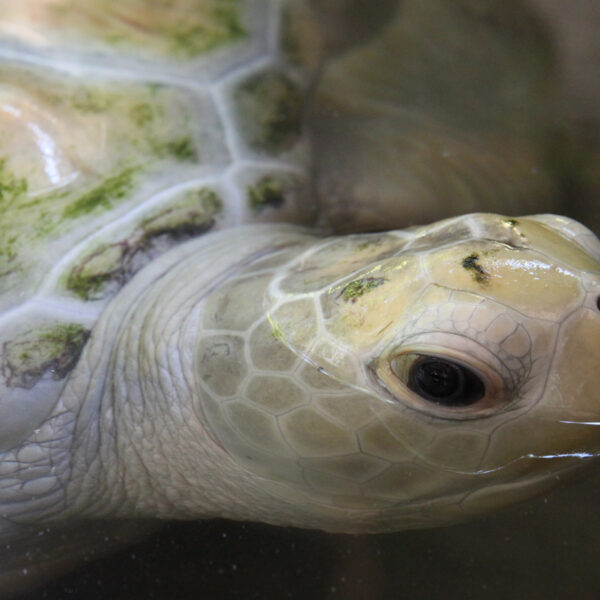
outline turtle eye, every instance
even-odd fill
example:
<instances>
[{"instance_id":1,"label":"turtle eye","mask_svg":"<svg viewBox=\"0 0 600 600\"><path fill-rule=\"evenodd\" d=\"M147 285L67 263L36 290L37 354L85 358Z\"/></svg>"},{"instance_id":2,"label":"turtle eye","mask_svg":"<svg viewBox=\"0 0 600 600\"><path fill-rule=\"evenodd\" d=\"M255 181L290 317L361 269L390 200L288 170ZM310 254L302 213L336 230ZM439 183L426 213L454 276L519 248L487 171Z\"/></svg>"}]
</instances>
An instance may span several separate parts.
<instances>
[{"instance_id":1,"label":"turtle eye","mask_svg":"<svg viewBox=\"0 0 600 600\"><path fill-rule=\"evenodd\" d=\"M370 369L375 377L375 381L381 386L398 402L411 408L438 417L452 419L478 418L493 414L504 409L511 401L513 394L510 387L506 385L503 377L487 361L465 355L464 361L456 351L451 357L422 347L411 351L403 350L378 359L370 365Z\"/></svg>"},{"instance_id":2,"label":"turtle eye","mask_svg":"<svg viewBox=\"0 0 600 600\"><path fill-rule=\"evenodd\" d=\"M405 383L409 389L427 401L450 408L471 406L480 400L485 396L485 385L481 378L470 369L458 363L434 356L421 356L417 355L410 365ZM397 372L396 361L392 361L391 367L393 372L402 379L402 374Z\"/></svg>"}]
</instances>

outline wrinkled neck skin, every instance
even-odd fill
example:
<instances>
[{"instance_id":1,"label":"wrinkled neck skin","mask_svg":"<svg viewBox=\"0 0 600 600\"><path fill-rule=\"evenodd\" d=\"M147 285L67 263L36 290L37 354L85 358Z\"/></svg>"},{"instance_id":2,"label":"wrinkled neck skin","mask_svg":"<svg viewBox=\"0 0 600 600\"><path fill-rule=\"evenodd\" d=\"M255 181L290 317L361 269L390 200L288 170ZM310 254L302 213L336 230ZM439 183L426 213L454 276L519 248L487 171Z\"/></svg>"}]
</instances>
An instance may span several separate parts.
<instances>
[{"instance_id":1,"label":"wrinkled neck skin","mask_svg":"<svg viewBox=\"0 0 600 600\"><path fill-rule=\"evenodd\" d=\"M288 225L260 225L208 235L167 252L138 273L104 309L53 413L33 436L3 460L2 485L12 493L0 516L17 523L43 523L54 519L136 517L192 519L220 517L349 532L377 532L447 524L527 498L555 485L565 472L583 464L581 457L597 456L597 374L589 370L597 355L599 278L596 274L597 240L588 238L589 253L564 241L538 221L523 219L523 236L504 217L477 214L424 229L422 234L395 232L318 240L307 231ZM384 359L393 351L398 359L414 360L414 352L455 353L488 374L485 397L458 415L424 404L389 375ZM560 262L581 264L585 270L523 271L518 265L534 265L529 237L544 248L548 237L559 250ZM547 312L545 320L531 311L536 302ZM460 336L466 318L472 330L468 337ZM572 363L575 350L584 352L586 359ZM508 290L503 286L508 274L517 282ZM518 383L511 397L503 396L514 380ZM553 294L538 292L547 281ZM466 410L484 411L471 419ZM511 309L510 301L531 315Z\"/></svg>"},{"instance_id":2,"label":"wrinkled neck skin","mask_svg":"<svg viewBox=\"0 0 600 600\"><path fill-rule=\"evenodd\" d=\"M553 297L576 325L555 350L558 327L552 320L537 325L491 297L501 298L503 277L490 284L469 273L475 243L487 261L506 253L509 269L515 256L529 257L528 241L500 216L482 215L465 219L484 241L468 241L430 254L404 253L415 234L402 232L322 240L291 226L257 226L224 232L181 246L153 263L124 288L102 316L63 395L63 404L77 414L66 503L69 514L90 517L229 518L350 532L387 531L449 523L523 499L547 489L580 462L580 448L596 449L597 433L586 424L598 413L587 387L579 405L571 409L559 391L546 398L540 381L548 378L569 392L574 385L548 374L555 361L564 359L572 337L592 349L596 336L580 333L581 326L598 331L597 303L598 277L583 273L583 287L564 269L548 280L555 296L546 298L529 286L530 300L551 311ZM462 313L469 316L475 340L494 335L494 323L508 343L498 349L490 339L474 353L481 361L488 346L513 369L509 373L526 381L507 406L484 405L485 418L455 420L451 415L434 420L387 397L372 376L388 346L398 344L396 328L381 327L377 314L396 320L400 331L436 327L438 312L451 308L453 316L443 329L452 332ZM423 265L444 258L457 270L459 292L437 285ZM565 247L563 259L594 269L597 262L581 249ZM523 229L532 240L541 225L524 220ZM537 286L537 274L526 273L521 285ZM347 353L339 339L350 336L354 352ZM594 385L587 366L576 378ZM494 398L495 382L490 374L490 403ZM562 424L575 415L581 426ZM427 322L429 305L435 318ZM485 239L509 241L522 247ZM439 245L439 232L430 234Z\"/></svg>"},{"instance_id":3,"label":"wrinkled neck skin","mask_svg":"<svg viewBox=\"0 0 600 600\"><path fill-rule=\"evenodd\" d=\"M85 393L85 400L75 430L71 481L67 489L67 507L71 514L87 517L116 517L201 518L220 517L301 524L305 521L300 514L296 522L284 511L280 519L282 500L275 500L262 489L260 482L237 464L215 441L204 422L194 381L194 351L197 344L199 321L205 296L241 269L283 248L297 246L299 250L314 237L299 229L283 226L270 233L268 227L247 230L242 241L236 231L221 233L216 243L208 237L172 251L143 271L132 285L124 289L101 319L82 358L82 362L65 391L65 403ZM246 301L262 303L261 296Z\"/></svg>"}]
</instances>

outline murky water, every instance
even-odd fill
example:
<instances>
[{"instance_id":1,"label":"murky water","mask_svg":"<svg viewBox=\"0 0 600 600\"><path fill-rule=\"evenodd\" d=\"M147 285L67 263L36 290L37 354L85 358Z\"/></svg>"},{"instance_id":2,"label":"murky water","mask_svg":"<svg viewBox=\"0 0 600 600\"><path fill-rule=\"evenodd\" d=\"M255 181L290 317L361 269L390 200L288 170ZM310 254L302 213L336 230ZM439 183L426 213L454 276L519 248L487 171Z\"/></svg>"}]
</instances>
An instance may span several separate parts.
<instances>
[{"instance_id":1,"label":"murky water","mask_svg":"<svg viewBox=\"0 0 600 600\"><path fill-rule=\"evenodd\" d=\"M184 523L172 524L145 542L104 560L90 565L71 576L60 579L42 591L26 596L33 600L71 598L126 600L130 599L205 598L251 600L266 600L318 598L353 600L376 600L445 598L449 600L525 598L532 600L544 600L550 597L594 600L600 597L600 516L597 506L600 489L600 476L595 474L539 500L482 520L454 527L372 536L330 535L318 532L228 522Z\"/></svg>"}]
</instances>

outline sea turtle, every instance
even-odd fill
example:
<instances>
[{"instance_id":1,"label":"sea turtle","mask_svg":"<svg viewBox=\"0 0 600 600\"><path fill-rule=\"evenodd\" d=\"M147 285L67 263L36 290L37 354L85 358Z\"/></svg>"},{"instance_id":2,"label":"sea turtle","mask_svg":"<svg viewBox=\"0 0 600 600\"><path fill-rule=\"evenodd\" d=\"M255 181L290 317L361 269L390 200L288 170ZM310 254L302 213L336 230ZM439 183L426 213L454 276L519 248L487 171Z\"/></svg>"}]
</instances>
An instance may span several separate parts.
<instances>
[{"instance_id":1,"label":"sea turtle","mask_svg":"<svg viewBox=\"0 0 600 600\"><path fill-rule=\"evenodd\" d=\"M347 532L390 531L452 522L536 494L599 451L600 321L600 243L591 231L571 219L547 214L519 218L471 210L536 210L553 182L535 146L548 121L536 103L545 92L543 36L501 36L497 23L514 33L530 21L508 18L501 2L374 2L371 10L350 1L201 0L52 2L8 0L0 24L2 150L0 162L0 520L4 540L49 524L85 519L224 517ZM449 75L446 62L466 53L453 21L475 24L482 43L460 72ZM405 230L379 231L443 217L442 221ZM429 42L413 32L431 28Z\"/></svg>"}]
</instances>

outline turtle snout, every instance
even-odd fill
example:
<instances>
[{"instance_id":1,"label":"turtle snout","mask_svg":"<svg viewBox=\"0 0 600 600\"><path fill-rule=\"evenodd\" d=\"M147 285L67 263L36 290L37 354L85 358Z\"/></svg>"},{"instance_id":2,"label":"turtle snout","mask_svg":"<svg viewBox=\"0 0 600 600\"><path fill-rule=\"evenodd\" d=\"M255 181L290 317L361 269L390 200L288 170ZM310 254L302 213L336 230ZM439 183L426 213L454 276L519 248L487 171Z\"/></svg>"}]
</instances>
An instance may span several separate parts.
<instances>
[{"instance_id":1,"label":"turtle snout","mask_svg":"<svg viewBox=\"0 0 600 600\"><path fill-rule=\"evenodd\" d=\"M528 217L528 219L538 221L558 233L562 237L582 248L588 255L598 262L598 270L600 273L600 240L596 234L586 226L572 218L560 215L545 214Z\"/></svg>"}]
</instances>

